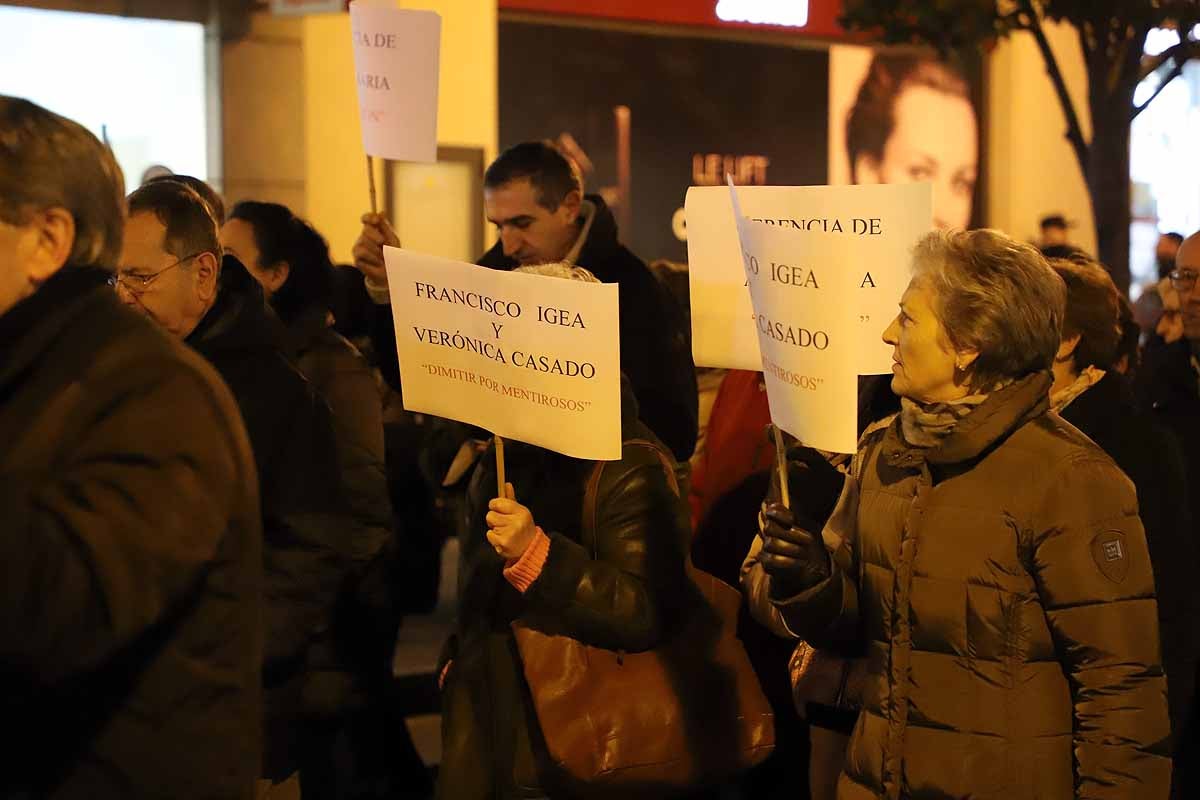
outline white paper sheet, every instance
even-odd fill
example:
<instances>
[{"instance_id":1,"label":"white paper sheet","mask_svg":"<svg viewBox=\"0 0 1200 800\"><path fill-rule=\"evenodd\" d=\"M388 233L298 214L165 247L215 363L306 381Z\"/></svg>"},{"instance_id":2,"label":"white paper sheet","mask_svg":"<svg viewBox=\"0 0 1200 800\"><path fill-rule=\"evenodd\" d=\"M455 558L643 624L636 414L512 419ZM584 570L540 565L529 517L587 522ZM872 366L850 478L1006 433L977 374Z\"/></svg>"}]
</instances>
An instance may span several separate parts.
<instances>
[{"instance_id":1,"label":"white paper sheet","mask_svg":"<svg viewBox=\"0 0 1200 800\"><path fill-rule=\"evenodd\" d=\"M836 259L841 247L836 238L824 237L803 239L800 231L750 222L739 216L735 229L740 239L744 281L748 286L755 329L772 421L810 447L844 453L854 453L857 443L857 373L855 363L861 325L854 310L858 281L853 272L842 268ZM731 215L737 214L738 189L730 185ZM804 268L795 256L803 244Z\"/></svg>"},{"instance_id":2,"label":"white paper sheet","mask_svg":"<svg viewBox=\"0 0 1200 800\"><path fill-rule=\"evenodd\" d=\"M384 247L405 408L475 425L502 436L584 459L611 460L621 458L621 433L618 286L495 270L395 248Z\"/></svg>"},{"instance_id":3,"label":"white paper sheet","mask_svg":"<svg viewBox=\"0 0 1200 800\"><path fill-rule=\"evenodd\" d=\"M790 231L792 245L780 258L801 269L798 280L817 263L812 260L819 252L823 269L849 273L855 281L855 291L850 300L859 323L854 367L858 374L887 374L892 368L891 350L880 337L895 315L897 305L911 277L911 248L932 227L931 190L928 184L785 187L737 187L738 197L751 226ZM758 341L738 249L738 237L727 187L692 187L686 201L694 359L699 366L760 370Z\"/></svg>"},{"instance_id":4,"label":"white paper sheet","mask_svg":"<svg viewBox=\"0 0 1200 800\"><path fill-rule=\"evenodd\" d=\"M438 14L428 11L407 10L361 1L350 4L356 78L364 147L368 155L400 161L435 162L437 155L437 116L441 19Z\"/></svg>"}]
</instances>

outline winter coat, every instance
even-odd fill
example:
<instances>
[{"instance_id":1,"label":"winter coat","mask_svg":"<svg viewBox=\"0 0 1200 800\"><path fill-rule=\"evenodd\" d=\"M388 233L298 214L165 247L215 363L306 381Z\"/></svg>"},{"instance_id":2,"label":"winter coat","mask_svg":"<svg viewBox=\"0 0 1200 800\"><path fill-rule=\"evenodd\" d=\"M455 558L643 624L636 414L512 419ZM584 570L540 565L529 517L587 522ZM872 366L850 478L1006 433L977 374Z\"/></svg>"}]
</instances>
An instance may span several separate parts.
<instances>
[{"instance_id":1,"label":"winter coat","mask_svg":"<svg viewBox=\"0 0 1200 800\"><path fill-rule=\"evenodd\" d=\"M196 354L124 306L106 284L107 273L68 267L0 318L0 676L0 711L7 731L0 797L106 800L148 798L231 800L251 797L261 746L262 561L256 475L248 439L233 398L215 371Z\"/></svg>"},{"instance_id":2,"label":"winter coat","mask_svg":"<svg viewBox=\"0 0 1200 800\"><path fill-rule=\"evenodd\" d=\"M641 259L620 243L615 218L599 195L586 197L594 207L594 216L585 242L576 263L592 272L601 282L619 284L620 363L622 371L631 381L643 421L680 461L688 461L695 447L698 433L698 392L695 370L691 355L690 334L682 310ZM400 391L394 328L389 306L380 306L372 322L372 339L384 377ZM519 264L505 255L499 242L479 259L480 266L509 271Z\"/></svg>"},{"instance_id":3,"label":"winter coat","mask_svg":"<svg viewBox=\"0 0 1200 800\"><path fill-rule=\"evenodd\" d=\"M287 341L297 367L331 411L342 484L351 520L339 540L349 567L339 595L330 643L309 658L310 666L335 669L350 667L390 670L390 659L399 620L393 589L387 585L393 579L391 568L397 556L385 458L382 392L373 370L355 347L327 325L327 311L314 308L287 322Z\"/></svg>"},{"instance_id":4,"label":"winter coat","mask_svg":"<svg viewBox=\"0 0 1200 800\"><path fill-rule=\"evenodd\" d=\"M391 535L392 511L387 488L384 447L382 397L373 370L353 345L327 325L326 312L321 309L301 315L287 325L287 341L297 367L330 410L343 487L351 514L358 525L357 534L347 540L348 552L355 564L363 564L375 557Z\"/></svg>"},{"instance_id":5,"label":"winter coat","mask_svg":"<svg viewBox=\"0 0 1200 800\"><path fill-rule=\"evenodd\" d=\"M514 484L517 499L531 509L535 521L551 539L549 554L539 576L522 596L502 575L505 562L485 539L487 504L496 495L495 456L489 451L472 476L468 493L471 525L461 547L458 617L455 634L444 656L453 659L445 679L443 698L443 753L439 771L438 797L444 800L471 800L546 796L539 784L537 765L545 754L509 623L528 614L558 619L564 632L588 645L639 652L657 645L677 614L672 606L684 593L687 514L684 502L674 495L660 461L646 448L625 446L622 459L605 467L597 496L596 559L580 535L584 488L595 462L572 459L518 443L506 447L508 481ZM625 439L649 437L632 412L624 420ZM636 406L626 392L626 411Z\"/></svg>"},{"instance_id":6,"label":"winter coat","mask_svg":"<svg viewBox=\"0 0 1200 800\"><path fill-rule=\"evenodd\" d=\"M1185 459L1193 520L1200 520L1200 365L1200 357L1193 356L1193 345L1185 339L1169 344L1155 335L1143 349L1143 358L1136 384L1142 404L1156 421L1170 430L1176 437Z\"/></svg>"},{"instance_id":7,"label":"winter coat","mask_svg":"<svg viewBox=\"0 0 1200 800\"><path fill-rule=\"evenodd\" d=\"M307 666L310 646L327 632L335 601L347 571L344 543L355 524L345 510L332 423L328 407L288 359L284 327L266 305L259 285L234 258L225 256L218 299L186 341L211 362L232 390L246 424L260 478L265 563L266 635L263 677L266 695L267 731L264 776L278 779L294 772L299 745L292 740L297 726L286 719L297 711L299 687Z\"/></svg>"},{"instance_id":8,"label":"winter coat","mask_svg":"<svg viewBox=\"0 0 1200 800\"><path fill-rule=\"evenodd\" d=\"M1154 574L1162 646L1173 732L1179 732L1195 701L1194 682L1200 651L1200 589L1195 580L1200 567L1193 519L1190 514L1183 457L1173 435L1136 407L1120 375L1111 371L1062 410L1061 416L1098 444L1134 483Z\"/></svg>"},{"instance_id":9,"label":"winter coat","mask_svg":"<svg viewBox=\"0 0 1200 800\"><path fill-rule=\"evenodd\" d=\"M898 422L863 437L860 479L849 478L824 534L827 545L839 541L831 578L794 598L772 599L769 578L755 561L757 545L748 561L748 593L757 611L818 646L866 645L868 675L862 712L853 734L839 788L840 798L1165 798L1170 785L1169 730L1152 570L1132 485L1100 448L1048 410L1049 376L1038 373L995 393L930 452L908 446Z\"/></svg>"}]
</instances>

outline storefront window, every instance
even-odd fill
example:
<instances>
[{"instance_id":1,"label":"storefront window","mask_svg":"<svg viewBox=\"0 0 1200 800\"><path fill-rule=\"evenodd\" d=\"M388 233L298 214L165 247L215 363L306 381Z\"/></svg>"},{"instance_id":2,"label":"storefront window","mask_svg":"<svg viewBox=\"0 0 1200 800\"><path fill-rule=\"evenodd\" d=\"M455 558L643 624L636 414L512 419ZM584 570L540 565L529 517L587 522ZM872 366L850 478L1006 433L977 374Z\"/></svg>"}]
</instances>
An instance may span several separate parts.
<instances>
[{"instance_id":1,"label":"storefront window","mask_svg":"<svg viewBox=\"0 0 1200 800\"><path fill-rule=\"evenodd\" d=\"M0 94L23 97L79 122L109 142L125 174L127 190L137 188L146 169L159 164L177 173L207 177L206 93L203 26L197 23L153 20L0 6Z\"/></svg>"}]
</instances>

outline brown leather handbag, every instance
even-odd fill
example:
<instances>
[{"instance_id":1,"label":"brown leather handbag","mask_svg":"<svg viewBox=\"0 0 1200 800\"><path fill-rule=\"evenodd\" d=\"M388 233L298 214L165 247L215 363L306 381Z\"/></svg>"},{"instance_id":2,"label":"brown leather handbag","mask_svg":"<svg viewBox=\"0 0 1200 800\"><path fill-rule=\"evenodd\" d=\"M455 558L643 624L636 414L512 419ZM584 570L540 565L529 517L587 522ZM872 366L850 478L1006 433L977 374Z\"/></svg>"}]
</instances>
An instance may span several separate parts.
<instances>
[{"instance_id":1,"label":"brown leather handbag","mask_svg":"<svg viewBox=\"0 0 1200 800\"><path fill-rule=\"evenodd\" d=\"M813 647L801 639L793 652L788 665L795 708L802 719L807 717L807 707L811 703L837 708L852 708L848 701L847 686L851 676L852 661Z\"/></svg>"},{"instance_id":2,"label":"brown leather handbag","mask_svg":"<svg viewBox=\"0 0 1200 800\"><path fill-rule=\"evenodd\" d=\"M545 747L552 762L546 784L571 787L582 795L594 790L646 793L661 797L730 776L764 761L774 747L773 713L735 631L741 597L736 589L695 568L688 558L687 571L699 602L677 631L649 652L623 653L585 645L569 637L539 630L520 619L512 625ZM584 499L583 537L595 550L597 492L605 462L598 462L590 477ZM671 463L654 443L636 440L624 444L651 447L661 460L677 495L679 490Z\"/></svg>"}]
</instances>

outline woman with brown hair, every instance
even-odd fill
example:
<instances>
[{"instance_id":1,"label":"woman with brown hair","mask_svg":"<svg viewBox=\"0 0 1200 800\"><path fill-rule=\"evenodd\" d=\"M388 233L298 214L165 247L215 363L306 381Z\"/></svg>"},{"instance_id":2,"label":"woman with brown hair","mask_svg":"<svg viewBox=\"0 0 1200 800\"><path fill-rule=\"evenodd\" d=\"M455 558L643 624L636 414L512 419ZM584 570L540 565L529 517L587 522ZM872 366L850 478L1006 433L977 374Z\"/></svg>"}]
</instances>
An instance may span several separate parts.
<instances>
[{"instance_id":1,"label":"woman with brown hair","mask_svg":"<svg viewBox=\"0 0 1200 800\"><path fill-rule=\"evenodd\" d=\"M864 436L838 505L823 532L801 529L789 511L778 503L765 506L766 523L749 556L745 581L757 617L818 647L866 651L867 674L862 706L837 791L840 798L1045 797L1166 797L1170 779L1165 682L1160 664L1153 574L1132 484L1097 446L1049 410L1050 369L1058 349L1064 302L1064 284L1035 249L993 231L931 232L915 247L913 279L883 339L895 348L892 387L902 400L902 413L889 427Z\"/></svg>"}]
</instances>

